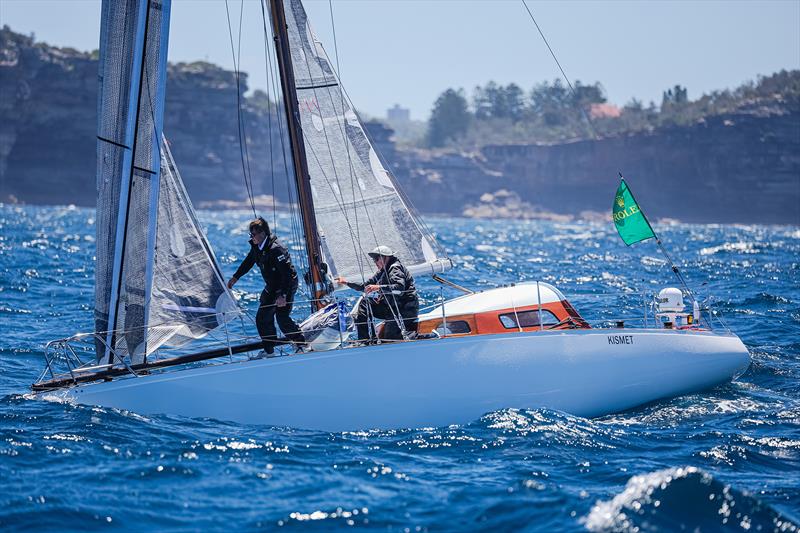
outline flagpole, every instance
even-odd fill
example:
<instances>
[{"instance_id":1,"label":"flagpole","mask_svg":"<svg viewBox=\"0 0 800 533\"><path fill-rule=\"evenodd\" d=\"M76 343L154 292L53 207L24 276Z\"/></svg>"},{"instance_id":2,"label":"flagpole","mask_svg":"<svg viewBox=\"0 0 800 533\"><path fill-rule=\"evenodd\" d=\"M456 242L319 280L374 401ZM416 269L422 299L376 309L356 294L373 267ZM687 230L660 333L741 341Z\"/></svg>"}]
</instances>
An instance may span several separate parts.
<instances>
[{"instance_id":1,"label":"flagpole","mask_svg":"<svg viewBox=\"0 0 800 533\"><path fill-rule=\"evenodd\" d=\"M665 257L670 266L672 271L676 276L693 303L697 302L694 294L688 286L679 269L674 263L663 245L661 240L653 228L646 216L642 216L653 234L659 249ZM626 188L631 197L637 205L639 205L630 187L628 187L626 182ZM619 171L619 176L624 183L625 181L623 174Z\"/></svg>"}]
</instances>

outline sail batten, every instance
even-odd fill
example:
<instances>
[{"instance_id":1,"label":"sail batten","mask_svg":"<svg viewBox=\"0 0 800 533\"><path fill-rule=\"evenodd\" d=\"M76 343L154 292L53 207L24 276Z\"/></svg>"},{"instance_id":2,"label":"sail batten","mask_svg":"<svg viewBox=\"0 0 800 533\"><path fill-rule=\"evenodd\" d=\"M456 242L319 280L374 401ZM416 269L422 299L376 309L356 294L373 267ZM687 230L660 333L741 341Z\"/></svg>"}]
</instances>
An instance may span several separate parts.
<instances>
[{"instance_id":1,"label":"sail batten","mask_svg":"<svg viewBox=\"0 0 800 533\"><path fill-rule=\"evenodd\" d=\"M373 273L374 266L366 254L379 245L390 246L405 265L415 267L418 272L441 272L450 266L449 260L431 235L426 231L401 193L394 177L381 160L374 148L357 113L348 98L321 43L314 35L300 0L275 0L283 2L297 98L300 123L306 156L315 212L323 253L332 274L342 276L352 281L363 281Z\"/></svg>"}]
</instances>

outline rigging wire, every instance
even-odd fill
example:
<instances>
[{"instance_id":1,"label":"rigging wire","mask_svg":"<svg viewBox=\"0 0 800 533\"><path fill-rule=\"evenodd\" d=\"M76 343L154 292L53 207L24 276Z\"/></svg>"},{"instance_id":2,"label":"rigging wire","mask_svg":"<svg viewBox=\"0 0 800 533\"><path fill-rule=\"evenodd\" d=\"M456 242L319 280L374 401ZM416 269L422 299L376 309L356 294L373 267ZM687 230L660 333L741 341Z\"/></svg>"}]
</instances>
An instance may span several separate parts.
<instances>
[{"instance_id":1,"label":"rigging wire","mask_svg":"<svg viewBox=\"0 0 800 533\"><path fill-rule=\"evenodd\" d=\"M299 204L299 200L295 198L296 189L293 187L292 178L294 165L292 162L292 170L290 170L287 154L287 143L285 137L288 133L288 123L284 123L280 120L285 118L282 112L276 110L276 116L278 120L279 134L287 191L287 196L290 206L290 230L292 234L293 241L297 242L299 246L303 246L305 238L303 233L301 217L298 208ZM279 79L278 68L277 64L270 62L270 66L273 84L273 93L274 101L278 102L282 100L278 95ZM301 268L306 269L307 268L306 258L306 254L302 252L300 259ZM273 47L277 58L277 49Z\"/></svg>"},{"instance_id":2,"label":"rigging wire","mask_svg":"<svg viewBox=\"0 0 800 533\"><path fill-rule=\"evenodd\" d=\"M534 17L525 0L521 0L522 3L545 44L559 69L571 92L576 103L588 125L595 140L599 140L600 137L591 119L583 107L579 104L577 94L572 84L557 58L553 50L540 27Z\"/></svg>"},{"instance_id":3,"label":"rigging wire","mask_svg":"<svg viewBox=\"0 0 800 533\"><path fill-rule=\"evenodd\" d=\"M336 70L335 74L339 81L340 85L340 102L343 119L345 115L345 99L341 85L341 70L338 52L338 46L332 0L329 0L329 8L334 47L334 51L336 60ZM350 147L350 143L346 142L348 161L348 165L350 173L351 196L355 199L355 172ZM353 208L354 218L354 222L356 229L356 238L359 243L361 242L361 236L360 227L358 221L358 209L354 202ZM344 139L347 139L346 132L346 117L342 123L340 128ZM359 256L358 264L363 278L364 263L363 259ZM371 221L367 210L367 216L371 228Z\"/></svg>"},{"instance_id":4,"label":"rigging wire","mask_svg":"<svg viewBox=\"0 0 800 533\"><path fill-rule=\"evenodd\" d=\"M260 6L262 15L262 20L264 44L265 70L265 75L267 86L267 113L269 154L272 204L273 220L273 227L277 227L276 200L275 194L276 190L275 177L273 141L272 114L272 110L270 98L270 72L271 66L269 46L269 36L267 28L264 2L260 2ZM277 105L275 101L276 114L278 112Z\"/></svg>"},{"instance_id":5,"label":"rigging wire","mask_svg":"<svg viewBox=\"0 0 800 533\"><path fill-rule=\"evenodd\" d=\"M405 192L397 184L397 180L392 173L389 166L381 155L375 150L379 158L403 205L409 213L415 225L422 235L428 238L438 252L446 258L446 254L443 248L434 237L433 233L427 225L417 209L413 205ZM332 17L334 45L337 61L337 72L335 73L343 103L346 101L355 114L365 138L371 147L375 147L375 142L363 124L355 109L353 103L341 81L339 72L338 51L336 44L336 38L334 22ZM365 209L370 229L377 244L382 244L377 241L369 211ZM350 160L351 184L355 171ZM359 193L362 202L366 205L366 200L360 188ZM326 60L330 66L330 59L323 47ZM348 147L348 159L350 155L349 148L351 143L345 142ZM342 132L346 142L348 137ZM332 7L329 0L329 6L332 13Z\"/></svg>"},{"instance_id":6,"label":"rigging wire","mask_svg":"<svg viewBox=\"0 0 800 533\"><path fill-rule=\"evenodd\" d=\"M292 173L289 169L285 136L288 132L288 125L282 123L283 113L278 110L277 104L280 100L278 93L279 82L277 70L279 66L271 61L271 54L266 54L267 68L272 80L272 92L273 100L276 104L276 116L278 124L278 130L281 147L281 151L286 181L290 213L290 229L293 241L302 246L305 239L301 226L300 216L297 210L298 202L295 201L294 192L292 185ZM309 268L305 253L300 253L300 266L304 271ZM262 0L261 5L263 25L266 29L267 20L265 4L267 0ZM310 294L310 287L304 284L306 297ZM273 39L273 49L277 58L277 50ZM270 78L268 75L268 91Z\"/></svg>"},{"instance_id":7,"label":"rigging wire","mask_svg":"<svg viewBox=\"0 0 800 533\"><path fill-rule=\"evenodd\" d=\"M236 48L234 44L233 33L228 3L228 0L225 0L225 4L231 48L236 82L237 116L239 145L243 176L246 190L253 214L255 219L258 215L255 207L249 161L249 154L247 148L247 141L242 114L241 97L241 88L239 64L237 57ZM239 52L241 44L241 30L244 0L241 0L239 27Z\"/></svg>"},{"instance_id":8,"label":"rigging wire","mask_svg":"<svg viewBox=\"0 0 800 533\"><path fill-rule=\"evenodd\" d=\"M338 185L339 181L336 162L325 122L318 92L311 69L311 62L306 59L305 64L314 99L314 104L319 114L319 118L322 124L322 128L333 175L334 184L327 176L321 161L314 149L313 144L309 142L308 145L331 192L333 198L344 215L353 248L354 255L358 261L360 273L364 278L363 255L364 250L359 250L359 241L354 233L346 211L344 197L341 189ZM327 95L333 109L334 114L333 118L337 118L336 107L331 85L324 77ZM342 135L342 143L347 148L348 160L350 160L350 144L346 135L346 126L342 125L340 131ZM307 138L301 119L299 123L304 139ZM354 173L351 160L350 171L350 179L352 185ZM338 78L334 72L333 77L336 85L340 87ZM314 114L311 105L307 104L308 112ZM344 108L342 108L342 124L346 121L344 114ZM357 204L353 202L354 211L357 211ZM342 200L337 198L337 189ZM318 66L323 70L321 62ZM313 42L308 46L315 46ZM330 63L325 55L329 67ZM376 242L376 246L381 243Z\"/></svg>"},{"instance_id":9,"label":"rigging wire","mask_svg":"<svg viewBox=\"0 0 800 533\"><path fill-rule=\"evenodd\" d=\"M534 17L525 0L521 1L538 31L571 91L574 99L590 128L595 140L599 140L600 137L592 121L585 111L583 107L579 105L576 92L555 54ZM657 244L660 250L666 258L671 267L671 269L685 289L692 301L696 301L694 294L688 286L677 266L676 267L663 245L660 239L651 228ZM624 179L621 170L619 173L620 178Z\"/></svg>"},{"instance_id":10,"label":"rigging wire","mask_svg":"<svg viewBox=\"0 0 800 533\"><path fill-rule=\"evenodd\" d=\"M241 48L242 34L242 27L244 7L244 0L240 1L240 12L238 34L238 39L236 57L237 100L237 112L241 126L242 133L240 137L245 142L240 142L240 147L243 147L247 164L247 173L250 184L250 191L252 196L254 190L252 180L252 171L250 165L249 151L247 142L246 123L241 108L240 97L241 99L240 80Z\"/></svg>"}]
</instances>

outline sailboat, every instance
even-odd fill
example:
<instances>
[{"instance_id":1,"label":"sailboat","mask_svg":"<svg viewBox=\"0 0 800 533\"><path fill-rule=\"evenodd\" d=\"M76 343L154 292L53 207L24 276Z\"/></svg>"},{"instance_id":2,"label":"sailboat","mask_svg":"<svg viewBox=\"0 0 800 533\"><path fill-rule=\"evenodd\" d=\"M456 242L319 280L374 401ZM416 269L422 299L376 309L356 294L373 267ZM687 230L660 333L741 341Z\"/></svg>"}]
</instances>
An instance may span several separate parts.
<instances>
[{"instance_id":1,"label":"sailboat","mask_svg":"<svg viewBox=\"0 0 800 533\"><path fill-rule=\"evenodd\" d=\"M361 282L374 272L366 253L378 245L389 246L416 277L428 276L461 289L464 295L440 303L419 317L419 335L368 346L348 342L344 314L333 305L338 341L314 344L304 353L252 360L233 356L261 348L259 341L210 347L202 341L209 332L228 331L229 322L242 314L200 227L162 131L171 0L103 1L100 61L95 332L54 341L45 348L47 367L33 388L37 395L149 414L163 413L332 431L374 428L424 427L466 423L490 411L506 408L548 408L588 417L630 409L643 404L701 390L734 379L749 366L749 352L734 333L710 328L699 309L683 313L682 291L668 290L658 304L660 322L649 328L592 328L556 286L539 281L475 292L459 287L440 276L453 266L374 149L321 44L314 33L300 0L269 0L268 11L273 32L305 243L308 289L315 308L326 314L338 297L328 292L333 275ZM92 342L95 355L85 362L75 344ZM170 346L186 352L166 359L157 355Z\"/></svg>"}]
</instances>

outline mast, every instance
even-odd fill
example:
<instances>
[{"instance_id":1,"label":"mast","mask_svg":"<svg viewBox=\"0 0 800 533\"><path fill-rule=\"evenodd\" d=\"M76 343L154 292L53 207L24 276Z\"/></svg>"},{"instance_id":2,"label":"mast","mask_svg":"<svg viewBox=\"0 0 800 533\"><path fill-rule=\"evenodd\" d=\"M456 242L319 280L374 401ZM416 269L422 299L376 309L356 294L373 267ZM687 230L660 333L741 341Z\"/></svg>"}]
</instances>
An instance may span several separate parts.
<instances>
[{"instance_id":1,"label":"mast","mask_svg":"<svg viewBox=\"0 0 800 533\"><path fill-rule=\"evenodd\" d=\"M314 207L308 166L299 114L299 110L285 15L283 0L269 0L276 52L280 74L282 91L292 154L295 179L297 189L311 280L313 299L312 306L315 311L322 306L321 299L325 294L325 286L321 270L320 252L321 246Z\"/></svg>"}]
</instances>

